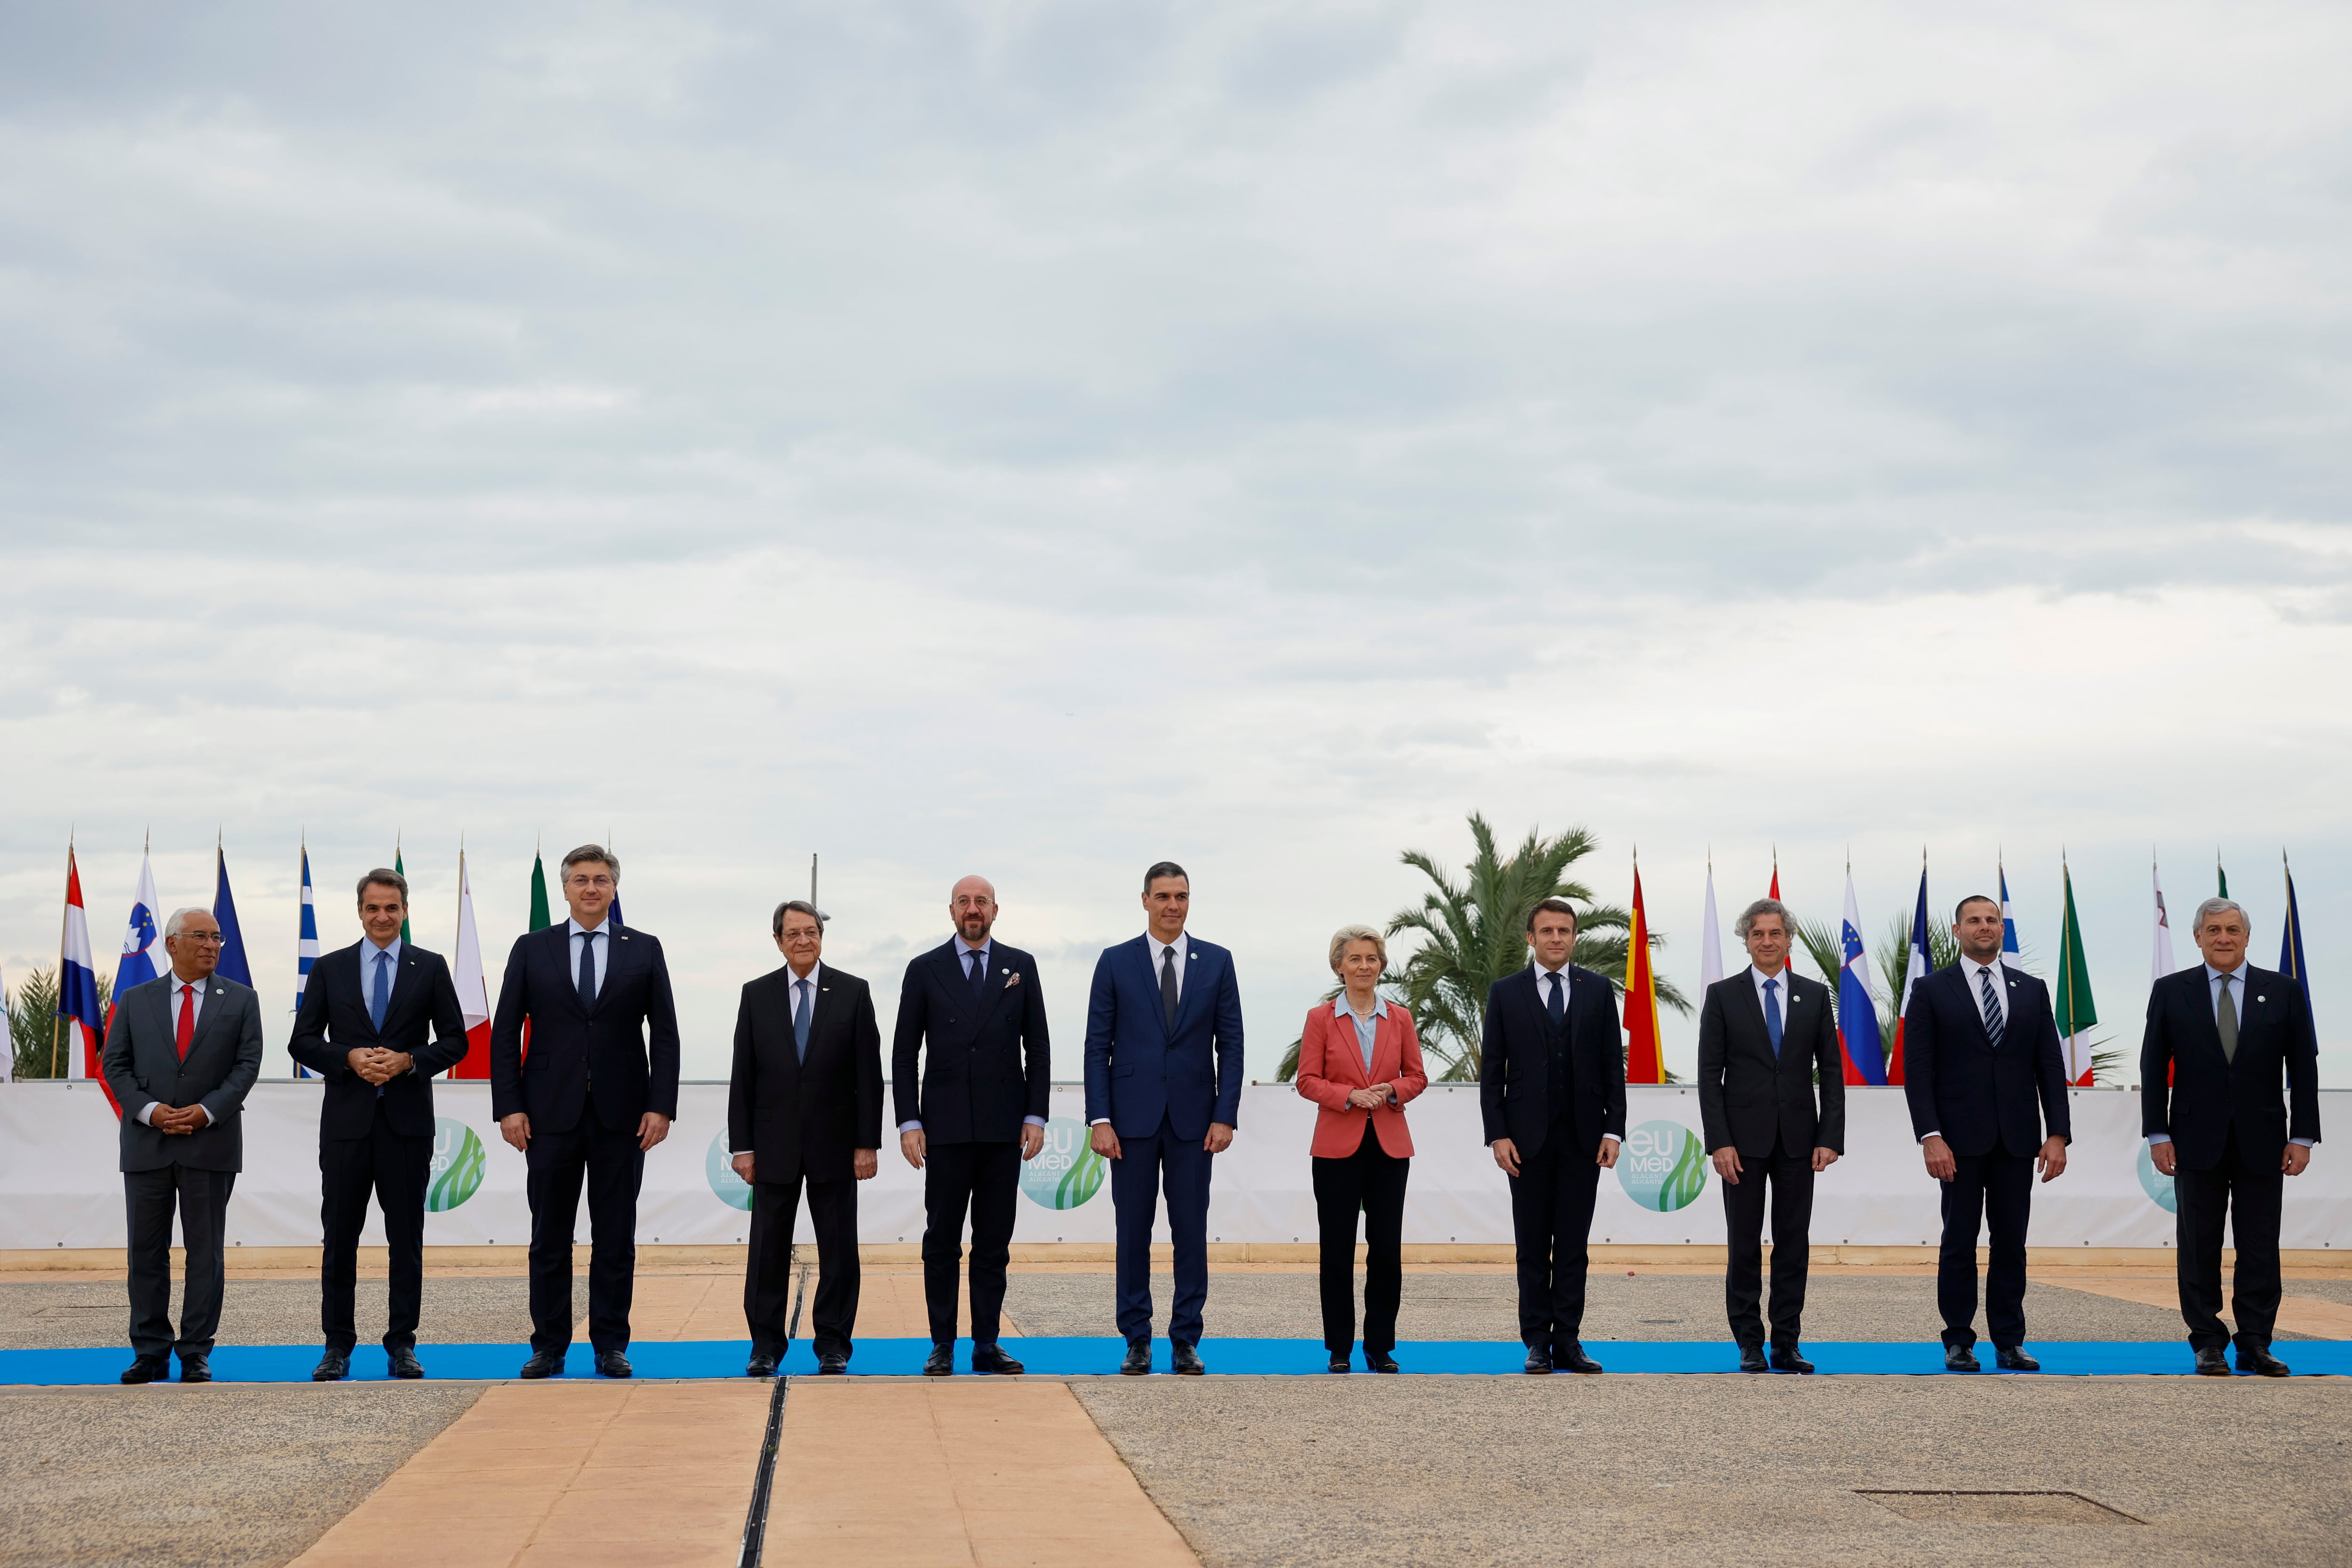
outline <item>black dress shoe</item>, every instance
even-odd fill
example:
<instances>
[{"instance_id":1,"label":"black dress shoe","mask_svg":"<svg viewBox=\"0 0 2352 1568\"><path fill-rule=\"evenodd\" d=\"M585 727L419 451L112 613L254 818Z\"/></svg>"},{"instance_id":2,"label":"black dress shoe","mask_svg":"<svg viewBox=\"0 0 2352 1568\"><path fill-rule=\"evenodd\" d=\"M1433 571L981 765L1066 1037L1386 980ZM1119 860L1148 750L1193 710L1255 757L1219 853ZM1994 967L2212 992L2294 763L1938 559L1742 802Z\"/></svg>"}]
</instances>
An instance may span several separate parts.
<instances>
[{"instance_id":1,"label":"black dress shoe","mask_svg":"<svg viewBox=\"0 0 2352 1568\"><path fill-rule=\"evenodd\" d=\"M776 1356L761 1352L755 1352L747 1362L745 1375L754 1378L770 1378L776 1375L778 1362Z\"/></svg>"},{"instance_id":2,"label":"black dress shoe","mask_svg":"<svg viewBox=\"0 0 2352 1568\"><path fill-rule=\"evenodd\" d=\"M180 1381L185 1384L205 1384L213 1380L208 1363L208 1352L191 1354L183 1352L180 1357L181 1369Z\"/></svg>"},{"instance_id":3,"label":"black dress shoe","mask_svg":"<svg viewBox=\"0 0 2352 1568\"><path fill-rule=\"evenodd\" d=\"M934 1343L922 1371L923 1376L944 1377L953 1375L953 1343Z\"/></svg>"},{"instance_id":4,"label":"black dress shoe","mask_svg":"<svg viewBox=\"0 0 2352 1568\"><path fill-rule=\"evenodd\" d=\"M1542 1347L1530 1347L1522 1369L1527 1375L1548 1375L1553 1372L1553 1360L1549 1351Z\"/></svg>"},{"instance_id":5,"label":"black dress shoe","mask_svg":"<svg viewBox=\"0 0 2352 1568\"><path fill-rule=\"evenodd\" d=\"M535 1380L563 1375L565 1370L564 1355L560 1352L536 1351L527 1361L518 1375L522 1378Z\"/></svg>"},{"instance_id":6,"label":"black dress shoe","mask_svg":"<svg viewBox=\"0 0 2352 1568\"><path fill-rule=\"evenodd\" d=\"M1000 1375L1021 1375L1026 1371L1024 1364L1003 1352L996 1343L974 1344L971 1364L974 1373Z\"/></svg>"},{"instance_id":7,"label":"black dress shoe","mask_svg":"<svg viewBox=\"0 0 2352 1568\"><path fill-rule=\"evenodd\" d=\"M2210 1349L2200 1348L2195 1351L2195 1373L2200 1375L2226 1377L2232 1375L2222 1350L2218 1347Z\"/></svg>"},{"instance_id":8,"label":"black dress shoe","mask_svg":"<svg viewBox=\"0 0 2352 1568\"><path fill-rule=\"evenodd\" d=\"M1367 1366L1373 1373L1391 1375L1401 1373L1401 1368L1391 1354L1385 1352L1373 1352L1367 1350L1364 1356Z\"/></svg>"},{"instance_id":9,"label":"black dress shoe","mask_svg":"<svg viewBox=\"0 0 2352 1568\"><path fill-rule=\"evenodd\" d=\"M2292 1375L2286 1364L2271 1354L2266 1347L2239 1345L2236 1355L2236 1367L2239 1372L2271 1377L2285 1377Z\"/></svg>"},{"instance_id":10,"label":"black dress shoe","mask_svg":"<svg viewBox=\"0 0 2352 1568\"><path fill-rule=\"evenodd\" d=\"M598 1351L594 1358L594 1369L599 1375L610 1378L629 1378L633 1374L633 1369L625 1355L617 1351Z\"/></svg>"},{"instance_id":11,"label":"black dress shoe","mask_svg":"<svg viewBox=\"0 0 2352 1568\"><path fill-rule=\"evenodd\" d=\"M1185 1375L1201 1375L1205 1374L1205 1366L1194 1345L1184 1342L1171 1342L1171 1367L1176 1374Z\"/></svg>"},{"instance_id":12,"label":"black dress shoe","mask_svg":"<svg viewBox=\"0 0 2352 1568\"><path fill-rule=\"evenodd\" d=\"M324 1382L343 1380L349 1376L349 1352L330 1348L324 1352L311 1376L313 1381Z\"/></svg>"},{"instance_id":13,"label":"black dress shoe","mask_svg":"<svg viewBox=\"0 0 2352 1568\"><path fill-rule=\"evenodd\" d=\"M1803 1357L1796 1344L1775 1345L1770 1352L1769 1360L1771 1367L1778 1372L1810 1375L1816 1371L1815 1364Z\"/></svg>"},{"instance_id":14,"label":"black dress shoe","mask_svg":"<svg viewBox=\"0 0 2352 1568\"><path fill-rule=\"evenodd\" d=\"M1346 1353L1329 1354L1328 1361L1328 1371L1333 1374L1350 1374L1352 1370L1352 1364L1349 1354Z\"/></svg>"},{"instance_id":15,"label":"black dress shoe","mask_svg":"<svg viewBox=\"0 0 2352 1568\"><path fill-rule=\"evenodd\" d=\"M849 1357L845 1354L835 1352L820 1354L818 1361L818 1372L820 1375L845 1375Z\"/></svg>"},{"instance_id":16,"label":"black dress shoe","mask_svg":"<svg viewBox=\"0 0 2352 1568\"><path fill-rule=\"evenodd\" d=\"M1971 1373L1981 1371L1981 1365L1971 1346L1963 1344L1946 1344L1945 1349L1945 1364L1948 1371Z\"/></svg>"},{"instance_id":17,"label":"black dress shoe","mask_svg":"<svg viewBox=\"0 0 2352 1568\"><path fill-rule=\"evenodd\" d=\"M1145 1375L1151 1372L1151 1351L1150 1339L1137 1339L1129 1341L1127 1352L1118 1369L1121 1375Z\"/></svg>"},{"instance_id":18,"label":"black dress shoe","mask_svg":"<svg viewBox=\"0 0 2352 1568\"><path fill-rule=\"evenodd\" d=\"M1552 1361L1555 1367L1572 1373L1586 1375L1598 1375L1603 1372L1602 1366L1585 1353L1580 1343L1572 1343L1563 1347L1558 1347L1553 1351Z\"/></svg>"},{"instance_id":19,"label":"black dress shoe","mask_svg":"<svg viewBox=\"0 0 2352 1568\"><path fill-rule=\"evenodd\" d=\"M1762 1345L1740 1345L1739 1350L1739 1369L1742 1373L1761 1374L1769 1371L1769 1364Z\"/></svg>"},{"instance_id":20,"label":"black dress shoe","mask_svg":"<svg viewBox=\"0 0 2352 1568\"><path fill-rule=\"evenodd\" d=\"M2042 1366L2037 1359L2024 1353L2021 1347L1997 1347L1995 1358L1997 1367L2002 1371L2027 1373L2039 1372Z\"/></svg>"},{"instance_id":21,"label":"black dress shoe","mask_svg":"<svg viewBox=\"0 0 2352 1568\"><path fill-rule=\"evenodd\" d=\"M395 1379L416 1380L425 1378L425 1373L412 1346L387 1347L386 1354L390 1375Z\"/></svg>"},{"instance_id":22,"label":"black dress shoe","mask_svg":"<svg viewBox=\"0 0 2352 1568\"><path fill-rule=\"evenodd\" d=\"M151 1360L143 1357L136 1359L121 1375L121 1382L125 1385L136 1385L169 1379L169 1360Z\"/></svg>"}]
</instances>

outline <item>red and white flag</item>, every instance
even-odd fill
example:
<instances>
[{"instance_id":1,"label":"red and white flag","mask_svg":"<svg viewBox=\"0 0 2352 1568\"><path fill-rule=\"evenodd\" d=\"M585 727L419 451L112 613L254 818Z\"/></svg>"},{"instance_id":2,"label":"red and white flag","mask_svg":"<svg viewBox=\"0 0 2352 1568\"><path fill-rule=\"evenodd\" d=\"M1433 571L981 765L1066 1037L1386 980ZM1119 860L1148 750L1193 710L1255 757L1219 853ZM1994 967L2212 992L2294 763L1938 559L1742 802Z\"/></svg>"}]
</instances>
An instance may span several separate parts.
<instances>
[{"instance_id":1,"label":"red and white flag","mask_svg":"<svg viewBox=\"0 0 2352 1568\"><path fill-rule=\"evenodd\" d=\"M468 1045L467 1055L447 1072L451 1079L488 1079L489 1071L490 1013L465 857L461 848L459 904L457 940L452 976L466 1028Z\"/></svg>"}]
</instances>

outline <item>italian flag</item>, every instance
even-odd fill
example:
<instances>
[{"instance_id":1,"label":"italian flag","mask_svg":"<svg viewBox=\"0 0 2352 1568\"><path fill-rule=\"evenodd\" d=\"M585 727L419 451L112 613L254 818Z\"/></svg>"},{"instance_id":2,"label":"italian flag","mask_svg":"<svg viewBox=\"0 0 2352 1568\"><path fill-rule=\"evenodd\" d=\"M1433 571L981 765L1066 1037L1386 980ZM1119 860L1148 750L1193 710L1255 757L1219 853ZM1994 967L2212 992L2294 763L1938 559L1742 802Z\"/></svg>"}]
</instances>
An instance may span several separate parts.
<instances>
[{"instance_id":1,"label":"italian flag","mask_svg":"<svg viewBox=\"0 0 2352 1568\"><path fill-rule=\"evenodd\" d=\"M1636 862L1625 973L1624 1029L1626 1040L1626 1081L1630 1083L1663 1083L1666 1082L1660 1045L1658 1012L1643 896Z\"/></svg>"},{"instance_id":2,"label":"italian flag","mask_svg":"<svg viewBox=\"0 0 2352 1568\"><path fill-rule=\"evenodd\" d=\"M2081 932L2071 884L2071 873L2061 860L2063 888L2063 915L2059 948L2059 976L2053 1004L2056 1026L2062 1038L2067 1078L2073 1086L2087 1087L2093 1084L2092 1051L2082 1032L2098 1021L2087 976Z\"/></svg>"},{"instance_id":3,"label":"italian flag","mask_svg":"<svg viewBox=\"0 0 2352 1568\"><path fill-rule=\"evenodd\" d=\"M489 1076L490 1014L465 854L461 847L459 904L453 976L468 1040L467 1055L448 1071L451 1079L487 1080Z\"/></svg>"}]
</instances>

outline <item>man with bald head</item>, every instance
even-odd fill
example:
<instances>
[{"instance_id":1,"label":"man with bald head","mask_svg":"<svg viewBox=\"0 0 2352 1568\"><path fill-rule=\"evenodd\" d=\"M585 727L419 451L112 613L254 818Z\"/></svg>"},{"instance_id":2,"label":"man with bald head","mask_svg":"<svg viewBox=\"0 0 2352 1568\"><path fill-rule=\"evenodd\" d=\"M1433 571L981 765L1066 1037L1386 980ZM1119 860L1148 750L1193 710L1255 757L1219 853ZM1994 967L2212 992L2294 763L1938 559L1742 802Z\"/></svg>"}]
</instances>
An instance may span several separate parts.
<instances>
[{"instance_id":1,"label":"man with bald head","mask_svg":"<svg viewBox=\"0 0 2352 1568\"><path fill-rule=\"evenodd\" d=\"M974 874L953 884L949 909L955 936L909 963L903 983L893 1051L893 1094L903 1155L925 1175L927 1224L922 1247L926 1297L933 1349L924 1371L934 1377L952 1375L963 1230L969 1210L972 1233L970 1264L974 1373L1019 1374L1024 1368L997 1346L1021 1166L1043 1148L1050 1083L1047 1026L1035 961L1030 954L994 941L992 930L999 910L992 884Z\"/></svg>"}]
</instances>

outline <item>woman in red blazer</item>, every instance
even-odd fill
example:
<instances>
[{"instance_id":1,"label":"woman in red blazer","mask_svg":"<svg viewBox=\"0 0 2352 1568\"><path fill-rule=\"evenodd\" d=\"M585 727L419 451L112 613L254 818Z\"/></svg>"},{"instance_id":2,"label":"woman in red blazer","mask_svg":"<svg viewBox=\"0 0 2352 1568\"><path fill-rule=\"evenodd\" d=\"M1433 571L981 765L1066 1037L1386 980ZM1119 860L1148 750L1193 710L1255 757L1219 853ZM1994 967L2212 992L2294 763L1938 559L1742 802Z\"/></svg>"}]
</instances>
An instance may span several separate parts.
<instances>
[{"instance_id":1,"label":"woman in red blazer","mask_svg":"<svg viewBox=\"0 0 2352 1568\"><path fill-rule=\"evenodd\" d=\"M1309 1010L1300 1042L1297 1082L1300 1094L1321 1106L1310 1151L1320 1230L1320 1295L1330 1372L1346 1373L1355 1341L1354 1258L1360 1212L1363 1216L1368 1255L1362 1345L1367 1367L1384 1374L1400 1370L1392 1354L1402 1285L1401 1231L1412 1145L1402 1106L1423 1092L1428 1082L1412 1016L1403 1007L1381 999L1375 987L1385 967L1385 940L1370 926L1350 925L1335 933L1329 947L1329 965L1344 984L1339 996Z\"/></svg>"}]
</instances>

